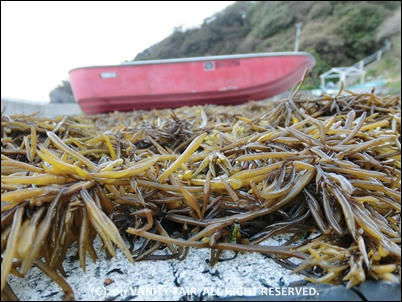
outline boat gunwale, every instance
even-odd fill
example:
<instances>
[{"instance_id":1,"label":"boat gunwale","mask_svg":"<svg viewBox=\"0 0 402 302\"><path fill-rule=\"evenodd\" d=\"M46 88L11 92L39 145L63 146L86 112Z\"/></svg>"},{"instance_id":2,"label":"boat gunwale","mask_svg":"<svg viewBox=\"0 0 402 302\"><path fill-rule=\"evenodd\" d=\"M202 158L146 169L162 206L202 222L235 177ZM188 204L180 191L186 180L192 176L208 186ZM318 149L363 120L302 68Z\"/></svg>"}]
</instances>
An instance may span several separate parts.
<instances>
[{"instance_id":1,"label":"boat gunwale","mask_svg":"<svg viewBox=\"0 0 402 302\"><path fill-rule=\"evenodd\" d=\"M164 64L175 63L184 63L204 61L220 60L237 59L244 59L264 57L270 57L293 56L305 56L309 57L313 60L315 65L315 59L310 53L306 52L268 52L264 53L258 53L238 54L228 55L206 56L200 57L178 58L169 59L151 60L136 61L130 62L125 62L121 64L115 65L100 65L79 67L69 70L69 73L76 70L92 68L119 67L141 66L144 65Z\"/></svg>"}]
</instances>

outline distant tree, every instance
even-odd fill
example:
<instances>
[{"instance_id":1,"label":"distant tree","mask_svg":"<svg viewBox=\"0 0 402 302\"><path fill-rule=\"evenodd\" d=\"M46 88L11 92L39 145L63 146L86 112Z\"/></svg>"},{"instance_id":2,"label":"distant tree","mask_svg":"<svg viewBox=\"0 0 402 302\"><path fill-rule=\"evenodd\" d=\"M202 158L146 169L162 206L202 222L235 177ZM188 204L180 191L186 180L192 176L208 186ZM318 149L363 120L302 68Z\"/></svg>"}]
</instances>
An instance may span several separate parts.
<instances>
[{"instance_id":1,"label":"distant tree","mask_svg":"<svg viewBox=\"0 0 402 302\"><path fill-rule=\"evenodd\" d=\"M72 103L76 102L74 98L71 86L69 82L70 81L63 80L61 84L57 87L51 91L49 95L51 104L52 103Z\"/></svg>"}]
</instances>

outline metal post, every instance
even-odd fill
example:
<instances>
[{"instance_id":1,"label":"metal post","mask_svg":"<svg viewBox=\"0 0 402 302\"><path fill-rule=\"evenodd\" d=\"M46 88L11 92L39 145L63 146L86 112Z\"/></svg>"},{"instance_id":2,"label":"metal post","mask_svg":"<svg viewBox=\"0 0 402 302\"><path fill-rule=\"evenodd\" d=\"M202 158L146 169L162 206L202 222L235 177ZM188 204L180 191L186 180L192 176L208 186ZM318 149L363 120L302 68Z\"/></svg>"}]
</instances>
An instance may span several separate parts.
<instances>
[{"instance_id":1,"label":"metal post","mask_svg":"<svg viewBox=\"0 0 402 302\"><path fill-rule=\"evenodd\" d=\"M383 50L379 50L377 53L377 61L381 60Z\"/></svg>"},{"instance_id":2,"label":"metal post","mask_svg":"<svg viewBox=\"0 0 402 302\"><path fill-rule=\"evenodd\" d=\"M302 23L297 23L296 26L296 34L295 47L294 51L297 52L299 47L300 29L301 30Z\"/></svg>"},{"instance_id":3,"label":"metal post","mask_svg":"<svg viewBox=\"0 0 402 302\"><path fill-rule=\"evenodd\" d=\"M364 84L365 78L364 64L364 60L361 60L359 63L359 67L361 74L360 80L360 84Z\"/></svg>"},{"instance_id":4,"label":"metal post","mask_svg":"<svg viewBox=\"0 0 402 302\"><path fill-rule=\"evenodd\" d=\"M387 50L387 51L391 49L391 43L387 38L385 41L385 50Z\"/></svg>"}]
</instances>

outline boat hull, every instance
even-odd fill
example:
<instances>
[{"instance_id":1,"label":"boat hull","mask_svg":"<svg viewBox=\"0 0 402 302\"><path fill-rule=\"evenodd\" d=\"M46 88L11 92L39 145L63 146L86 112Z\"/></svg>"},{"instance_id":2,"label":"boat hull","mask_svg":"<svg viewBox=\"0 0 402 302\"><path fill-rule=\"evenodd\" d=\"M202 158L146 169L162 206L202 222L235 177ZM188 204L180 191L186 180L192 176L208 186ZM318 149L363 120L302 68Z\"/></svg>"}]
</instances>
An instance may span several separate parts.
<instances>
[{"instance_id":1,"label":"boat hull","mask_svg":"<svg viewBox=\"0 0 402 302\"><path fill-rule=\"evenodd\" d=\"M313 57L306 53L268 53L264 54L240 55L195 58L136 62L131 64L112 66L86 67L70 70L70 81L74 95L82 110L88 114L94 114L115 111L129 111L137 109L155 109L208 104L237 104L252 100L261 100L278 94L288 89L301 79L306 69L311 69L315 62Z\"/></svg>"}]
</instances>

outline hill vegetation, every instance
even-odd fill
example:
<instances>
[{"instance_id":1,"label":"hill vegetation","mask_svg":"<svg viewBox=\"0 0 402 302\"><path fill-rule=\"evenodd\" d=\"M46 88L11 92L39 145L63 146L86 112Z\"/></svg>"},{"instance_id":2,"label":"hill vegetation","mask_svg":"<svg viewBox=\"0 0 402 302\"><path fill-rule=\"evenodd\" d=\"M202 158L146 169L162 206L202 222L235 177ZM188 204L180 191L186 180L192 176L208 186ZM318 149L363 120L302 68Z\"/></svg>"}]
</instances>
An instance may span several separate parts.
<instances>
[{"instance_id":1,"label":"hill vegetation","mask_svg":"<svg viewBox=\"0 0 402 302\"><path fill-rule=\"evenodd\" d=\"M179 27L168 37L138 54L133 60L160 59L225 54L259 52L294 51L296 24L302 23L299 50L312 53L316 59L316 64L308 85L314 87L319 86L318 75L335 66L346 66L351 65L383 46L385 39L396 35L400 38L400 29L395 31L395 23L391 18L398 9L400 14L400 1L283 1L245 2L241 1L235 3L224 10L206 19L200 27L184 30ZM386 25L393 30L384 30L382 25L388 18L392 20Z\"/></svg>"},{"instance_id":2,"label":"hill vegetation","mask_svg":"<svg viewBox=\"0 0 402 302\"><path fill-rule=\"evenodd\" d=\"M158 59L212 55L259 52L294 51L296 24L303 23L300 37L299 50L311 53L316 58L316 64L304 87L306 89L319 87L319 75L335 66L350 66L374 52L384 45L385 38L392 42L392 50L384 55L384 59L373 67L369 68L368 73L370 77L384 76L392 79L393 93L400 91L400 47L401 41L400 32L401 1L266 1L262 2L252 1L238 1L212 16L206 18L201 26L185 30L181 27L177 27L171 35L136 55L133 61L139 60ZM70 92L69 83L63 83L59 87L53 90L51 96L52 102L60 100L60 96Z\"/></svg>"}]
</instances>

